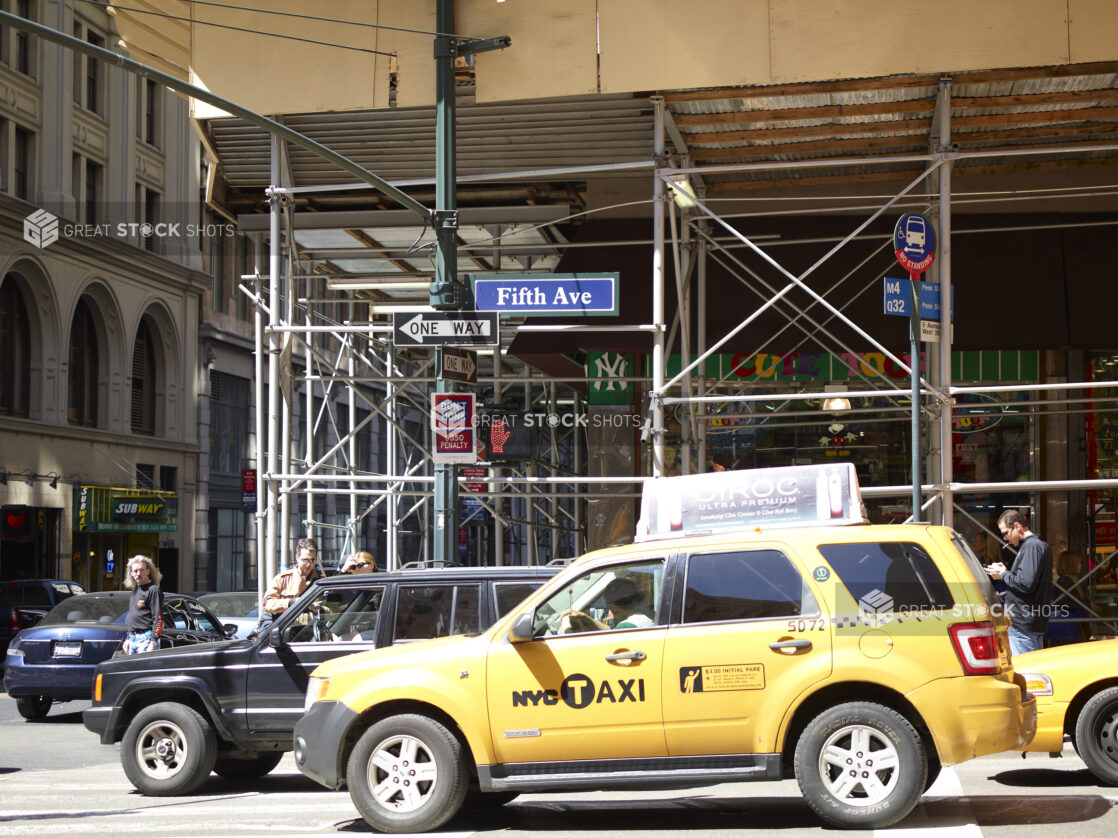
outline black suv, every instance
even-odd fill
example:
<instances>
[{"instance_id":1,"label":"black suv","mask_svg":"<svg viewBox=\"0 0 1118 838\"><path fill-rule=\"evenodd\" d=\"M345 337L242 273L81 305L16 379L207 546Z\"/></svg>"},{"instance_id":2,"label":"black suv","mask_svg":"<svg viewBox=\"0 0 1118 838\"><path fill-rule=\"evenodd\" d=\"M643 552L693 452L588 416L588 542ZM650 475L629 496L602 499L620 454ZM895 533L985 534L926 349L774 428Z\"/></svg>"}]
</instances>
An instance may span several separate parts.
<instances>
[{"instance_id":1,"label":"black suv","mask_svg":"<svg viewBox=\"0 0 1118 838\"><path fill-rule=\"evenodd\" d=\"M441 568L331 577L317 581L286 612L248 638L117 658L98 665L92 705L82 713L84 724L107 744L121 742L121 759L127 777L138 790L152 796L182 795L200 786L212 771L228 779L253 779L269 773L292 746L293 727L303 713L308 676L320 663L343 655L417 640L483 631L558 571L558 567Z\"/></svg>"}]
</instances>

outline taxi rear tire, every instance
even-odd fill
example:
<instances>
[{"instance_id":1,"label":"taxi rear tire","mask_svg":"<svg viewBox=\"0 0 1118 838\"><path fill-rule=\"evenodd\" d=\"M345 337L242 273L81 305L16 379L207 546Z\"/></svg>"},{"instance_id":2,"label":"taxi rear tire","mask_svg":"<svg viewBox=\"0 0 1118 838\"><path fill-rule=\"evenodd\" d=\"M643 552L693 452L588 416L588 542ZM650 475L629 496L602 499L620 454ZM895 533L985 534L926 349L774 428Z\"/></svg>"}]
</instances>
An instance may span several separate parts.
<instances>
[{"instance_id":1,"label":"taxi rear tire","mask_svg":"<svg viewBox=\"0 0 1118 838\"><path fill-rule=\"evenodd\" d=\"M1089 769L1097 778L1110 785L1118 785L1118 687L1112 687L1098 693L1087 702L1080 713L1076 725L1075 740L1079 754Z\"/></svg>"},{"instance_id":2,"label":"taxi rear tire","mask_svg":"<svg viewBox=\"0 0 1118 838\"><path fill-rule=\"evenodd\" d=\"M141 710L128 726L121 743L121 762L129 781L142 793L149 796L174 796L187 794L195 790L207 780L216 762L217 745L215 732L210 722L191 707L174 702L162 702Z\"/></svg>"},{"instance_id":3,"label":"taxi rear tire","mask_svg":"<svg viewBox=\"0 0 1118 838\"><path fill-rule=\"evenodd\" d=\"M805 801L826 823L843 828L873 829L891 826L906 817L917 804L926 786L928 759L921 737L911 723L899 713L882 705L866 702L850 702L833 707L819 714L805 728L796 745L794 762L795 774Z\"/></svg>"},{"instance_id":4,"label":"taxi rear tire","mask_svg":"<svg viewBox=\"0 0 1118 838\"><path fill-rule=\"evenodd\" d=\"M434 719L416 714L402 714L383 719L370 727L357 742L347 763L347 782L352 800L366 822L378 831L389 833L426 832L437 828L452 818L461 809L469 787L469 778L461 743L446 727Z\"/></svg>"}]
</instances>

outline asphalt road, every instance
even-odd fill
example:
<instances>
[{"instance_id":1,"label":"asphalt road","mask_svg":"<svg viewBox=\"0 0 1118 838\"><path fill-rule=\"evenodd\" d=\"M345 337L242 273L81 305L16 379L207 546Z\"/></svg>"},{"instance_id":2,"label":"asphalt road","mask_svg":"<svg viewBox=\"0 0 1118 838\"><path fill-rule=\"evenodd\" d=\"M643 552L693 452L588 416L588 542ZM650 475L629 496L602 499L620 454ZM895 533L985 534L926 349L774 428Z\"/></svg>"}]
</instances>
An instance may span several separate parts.
<instances>
[{"instance_id":1,"label":"asphalt road","mask_svg":"<svg viewBox=\"0 0 1118 838\"><path fill-rule=\"evenodd\" d=\"M19 717L13 701L0 692L0 835L24 838L106 836L117 838L250 838L254 836L311 838L372 832L354 809L347 793L324 790L298 773L289 754L272 774L260 781L239 784L214 776L196 794L177 798L145 798L126 781L116 747L104 746L80 722L81 701L54 707L44 722L30 723ZM590 793L524 796L494 811L460 815L437 834L454 838L469 836L607 838L688 834L687 838L773 833L785 838L834 838L836 830L825 829L802 801L794 780L777 783L729 784L686 792ZM1110 838L1118 834L1118 790L1100 785L1068 746L1059 760L1043 755L1006 754L987 757L946 769L911 816L894 829L881 831L882 838Z\"/></svg>"}]
</instances>

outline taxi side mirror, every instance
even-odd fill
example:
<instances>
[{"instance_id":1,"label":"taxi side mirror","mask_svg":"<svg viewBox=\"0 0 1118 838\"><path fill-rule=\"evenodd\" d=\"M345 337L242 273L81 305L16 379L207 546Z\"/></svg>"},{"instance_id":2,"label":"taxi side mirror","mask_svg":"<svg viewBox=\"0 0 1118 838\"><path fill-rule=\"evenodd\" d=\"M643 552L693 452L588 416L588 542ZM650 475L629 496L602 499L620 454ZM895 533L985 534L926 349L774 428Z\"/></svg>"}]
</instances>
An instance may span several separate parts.
<instances>
[{"instance_id":1,"label":"taxi side mirror","mask_svg":"<svg viewBox=\"0 0 1118 838\"><path fill-rule=\"evenodd\" d=\"M532 613L525 613L518 616L513 622L509 631L509 638L512 643L517 643L531 641L534 637L533 630L534 622Z\"/></svg>"}]
</instances>

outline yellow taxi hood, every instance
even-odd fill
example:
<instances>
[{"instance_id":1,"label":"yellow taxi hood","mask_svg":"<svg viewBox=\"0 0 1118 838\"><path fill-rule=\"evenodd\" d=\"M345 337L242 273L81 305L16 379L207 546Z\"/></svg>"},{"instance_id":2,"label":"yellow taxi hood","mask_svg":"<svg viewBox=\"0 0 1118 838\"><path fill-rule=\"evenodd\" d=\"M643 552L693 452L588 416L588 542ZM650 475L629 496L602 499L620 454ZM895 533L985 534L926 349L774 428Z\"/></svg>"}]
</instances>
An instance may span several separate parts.
<instances>
[{"instance_id":1,"label":"yellow taxi hood","mask_svg":"<svg viewBox=\"0 0 1118 838\"><path fill-rule=\"evenodd\" d=\"M327 677L332 679L343 677L348 673L358 673L364 677L371 677L374 673L387 669L417 665L453 658L463 653L470 644L478 640L479 636L459 635L396 645L348 655L322 663L311 673L315 677ZM488 645L488 639L481 645L482 651Z\"/></svg>"},{"instance_id":2,"label":"yellow taxi hood","mask_svg":"<svg viewBox=\"0 0 1118 838\"><path fill-rule=\"evenodd\" d=\"M1105 640L1086 642L1054 647L1026 653L1014 657L1012 661L1014 670L1018 672L1033 672L1048 673L1057 669L1063 670L1072 667L1092 667L1101 673L1113 670L1113 662L1118 654L1118 637Z\"/></svg>"}]
</instances>

